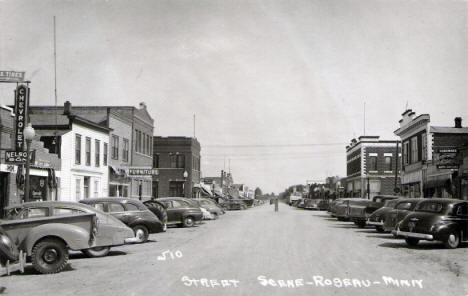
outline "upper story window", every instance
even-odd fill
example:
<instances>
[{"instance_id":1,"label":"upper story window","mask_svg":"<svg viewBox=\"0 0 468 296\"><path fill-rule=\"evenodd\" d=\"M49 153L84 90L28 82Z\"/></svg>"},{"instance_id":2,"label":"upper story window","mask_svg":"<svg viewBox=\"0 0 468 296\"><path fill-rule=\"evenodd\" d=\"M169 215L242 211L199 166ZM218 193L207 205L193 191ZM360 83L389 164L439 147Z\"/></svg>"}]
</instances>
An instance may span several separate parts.
<instances>
[{"instance_id":1,"label":"upper story window","mask_svg":"<svg viewBox=\"0 0 468 296\"><path fill-rule=\"evenodd\" d=\"M422 160L427 160L427 135L428 134L424 133L421 136L422 155Z\"/></svg>"},{"instance_id":2,"label":"upper story window","mask_svg":"<svg viewBox=\"0 0 468 296\"><path fill-rule=\"evenodd\" d=\"M106 166L107 166L108 156L108 144L106 143L104 143L103 154L103 165Z\"/></svg>"},{"instance_id":3,"label":"upper story window","mask_svg":"<svg viewBox=\"0 0 468 296\"><path fill-rule=\"evenodd\" d=\"M181 154L171 154L170 157L170 167L173 168L185 168L185 155Z\"/></svg>"},{"instance_id":4,"label":"upper story window","mask_svg":"<svg viewBox=\"0 0 468 296\"><path fill-rule=\"evenodd\" d=\"M89 166L91 165L91 139L90 137L86 137L85 151L86 159L86 165Z\"/></svg>"},{"instance_id":5,"label":"upper story window","mask_svg":"<svg viewBox=\"0 0 468 296\"><path fill-rule=\"evenodd\" d=\"M99 140L95 140L95 166L98 167L100 166L100 142Z\"/></svg>"},{"instance_id":6,"label":"upper story window","mask_svg":"<svg viewBox=\"0 0 468 296\"><path fill-rule=\"evenodd\" d=\"M369 159L368 171L377 171L377 156L370 156Z\"/></svg>"},{"instance_id":7,"label":"upper story window","mask_svg":"<svg viewBox=\"0 0 468 296\"><path fill-rule=\"evenodd\" d=\"M157 154L153 155L153 168L159 168L159 156L160 155Z\"/></svg>"},{"instance_id":8,"label":"upper story window","mask_svg":"<svg viewBox=\"0 0 468 296\"><path fill-rule=\"evenodd\" d=\"M385 156L385 171L392 171L392 157L390 156Z\"/></svg>"},{"instance_id":9,"label":"upper story window","mask_svg":"<svg viewBox=\"0 0 468 296\"><path fill-rule=\"evenodd\" d=\"M141 132L139 130L135 130L135 152L141 152Z\"/></svg>"},{"instance_id":10,"label":"upper story window","mask_svg":"<svg viewBox=\"0 0 468 296\"><path fill-rule=\"evenodd\" d=\"M81 135L77 134L75 136L75 164L81 164Z\"/></svg>"},{"instance_id":11,"label":"upper story window","mask_svg":"<svg viewBox=\"0 0 468 296\"><path fill-rule=\"evenodd\" d=\"M111 158L114 159L118 160L119 154L119 137L115 135L112 135L111 152Z\"/></svg>"},{"instance_id":12,"label":"upper story window","mask_svg":"<svg viewBox=\"0 0 468 296\"><path fill-rule=\"evenodd\" d=\"M419 161L418 154L418 145L417 136L415 136L411 138L411 163L414 163Z\"/></svg>"},{"instance_id":13,"label":"upper story window","mask_svg":"<svg viewBox=\"0 0 468 296\"><path fill-rule=\"evenodd\" d=\"M122 157L123 161L128 162L129 156L128 158L129 154L129 140L124 138L123 139L123 153Z\"/></svg>"},{"instance_id":14,"label":"upper story window","mask_svg":"<svg viewBox=\"0 0 468 296\"><path fill-rule=\"evenodd\" d=\"M406 141L404 142L403 143L403 160L405 165L408 165L410 162L409 147L409 143L410 142Z\"/></svg>"}]
</instances>

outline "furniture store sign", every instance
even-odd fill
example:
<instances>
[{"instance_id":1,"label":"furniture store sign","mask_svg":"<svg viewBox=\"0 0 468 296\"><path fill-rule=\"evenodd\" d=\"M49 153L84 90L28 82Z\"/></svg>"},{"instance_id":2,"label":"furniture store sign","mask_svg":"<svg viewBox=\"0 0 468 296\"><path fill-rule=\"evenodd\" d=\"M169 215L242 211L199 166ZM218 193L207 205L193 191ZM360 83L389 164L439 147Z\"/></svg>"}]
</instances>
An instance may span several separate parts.
<instances>
[{"instance_id":1,"label":"furniture store sign","mask_svg":"<svg viewBox=\"0 0 468 296\"><path fill-rule=\"evenodd\" d=\"M157 169L145 168L129 168L128 171L128 176L148 176L159 175L159 171Z\"/></svg>"}]
</instances>

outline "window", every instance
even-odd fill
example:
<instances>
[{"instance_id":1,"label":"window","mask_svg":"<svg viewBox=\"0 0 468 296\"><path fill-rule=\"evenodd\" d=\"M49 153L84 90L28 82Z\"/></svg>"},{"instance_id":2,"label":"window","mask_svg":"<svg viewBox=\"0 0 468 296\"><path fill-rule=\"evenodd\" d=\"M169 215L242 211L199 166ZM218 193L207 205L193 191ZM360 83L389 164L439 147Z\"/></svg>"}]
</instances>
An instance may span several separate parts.
<instances>
[{"instance_id":1,"label":"window","mask_svg":"<svg viewBox=\"0 0 468 296\"><path fill-rule=\"evenodd\" d=\"M118 160L119 150L119 137L115 135L112 135L111 149L111 158L114 159Z\"/></svg>"},{"instance_id":2,"label":"window","mask_svg":"<svg viewBox=\"0 0 468 296\"><path fill-rule=\"evenodd\" d=\"M157 154L153 155L153 168L159 168L159 156L160 155Z\"/></svg>"},{"instance_id":3,"label":"window","mask_svg":"<svg viewBox=\"0 0 468 296\"><path fill-rule=\"evenodd\" d=\"M108 212L112 212L110 213L117 212L124 212L124 208L121 204L117 203L109 203L108 206Z\"/></svg>"},{"instance_id":4,"label":"window","mask_svg":"<svg viewBox=\"0 0 468 296\"><path fill-rule=\"evenodd\" d=\"M104 143L103 160L103 165L106 166L107 166L108 152L108 144L106 143Z\"/></svg>"},{"instance_id":5,"label":"window","mask_svg":"<svg viewBox=\"0 0 468 296\"><path fill-rule=\"evenodd\" d=\"M100 142L99 140L95 140L95 166L98 167L100 166Z\"/></svg>"},{"instance_id":6,"label":"window","mask_svg":"<svg viewBox=\"0 0 468 296\"><path fill-rule=\"evenodd\" d=\"M81 198L81 179L77 178L75 181L75 194L76 200L82 199Z\"/></svg>"},{"instance_id":7,"label":"window","mask_svg":"<svg viewBox=\"0 0 468 296\"><path fill-rule=\"evenodd\" d=\"M48 215L48 209L46 208L28 208L27 210L22 213L21 217L22 219L31 218L47 217Z\"/></svg>"},{"instance_id":8,"label":"window","mask_svg":"<svg viewBox=\"0 0 468 296\"><path fill-rule=\"evenodd\" d=\"M88 166L90 166L91 162L91 138L87 137L86 138L85 148L86 164Z\"/></svg>"},{"instance_id":9,"label":"window","mask_svg":"<svg viewBox=\"0 0 468 296\"><path fill-rule=\"evenodd\" d=\"M150 155L152 154L151 147L151 139L150 135L147 135L147 154Z\"/></svg>"},{"instance_id":10,"label":"window","mask_svg":"<svg viewBox=\"0 0 468 296\"><path fill-rule=\"evenodd\" d=\"M95 205L94 203L94 208L95 208L101 211L104 211L104 205L101 203L96 203Z\"/></svg>"},{"instance_id":11,"label":"window","mask_svg":"<svg viewBox=\"0 0 468 296\"><path fill-rule=\"evenodd\" d=\"M123 152L122 159L124 162L128 162L129 150L129 140L124 138L123 139Z\"/></svg>"},{"instance_id":12,"label":"window","mask_svg":"<svg viewBox=\"0 0 468 296\"><path fill-rule=\"evenodd\" d=\"M418 156L418 145L417 136L411 138L411 163L414 163L419 161Z\"/></svg>"},{"instance_id":13,"label":"window","mask_svg":"<svg viewBox=\"0 0 468 296\"><path fill-rule=\"evenodd\" d=\"M81 135L77 134L76 133L75 140L75 164L81 164Z\"/></svg>"},{"instance_id":14,"label":"window","mask_svg":"<svg viewBox=\"0 0 468 296\"><path fill-rule=\"evenodd\" d=\"M406 165L410 163L409 152L409 142L407 141L406 140L403 144L403 156L404 164Z\"/></svg>"},{"instance_id":15,"label":"window","mask_svg":"<svg viewBox=\"0 0 468 296\"><path fill-rule=\"evenodd\" d=\"M180 208L185 206L187 205L183 202L178 200L173 200L172 203L174 208Z\"/></svg>"},{"instance_id":16,"label":"window","mask_svg":"<svg viewBox=\"0 0 468 296\"><path fill-rule=\"evenodd\" d=\"M385 171L392 171L392 157L390 156L386 156L385 159Z\"/></svg>"},{"instance_id":17,"label":"window","mask_svg":"<svg viewBox=\"0 0 468 296\"><path fill-rule=\"evenodd\" d=\"M94 197L99 197L99 185L100 185L98 180L95 180L94 183Z\"/></svg>"},{"instance_id":18,"label":"window","mask_svg":"<svg viewBox=\"0 0 468 296\"><path fill-rule=\"evenodd\" d=\"M84 177L84 183L83 181L84 191L84 198L89 198L90 196L89 188L90 182L90 177Z\"/></svg>"},{"instance_id":19,"label":"window","mask_svg":"<svg viewBox=\"0 0 468 296\"><path fill-rule=\"evenodd\" d=\"M459 216L468 216L468 204L466 203L459 205L456 210L456 215Z\"/></svg>"},{"instance_id":20,"label":"window","mask_svg":"<svg viewBox=\"0 0 468 296\"><path fill-rule=\"evenodd\" d=\"M183 182L177 181L170 181L169 184L169 196L172 197L182 197L184 196L183 191Z\"/></svg>"},{"instance_id":21,"label":"window","mask_svg":"<svg viewBox=\"0 0 468 296\"><path fill-rule=\"evenodd\" d=\"M176 168L177 166L177 155L173 154L171 154L170 157L170 168Z\"/></svg>"},{"instance_id":22,"label":"window","mask_svg":"<svg viewBox=\"0 0 468 296\"><path fill-rule=\"evenodd\" d=\"M369 162L368 171L377 171L377 158L376 156L372 156L370 157L369 158Z\"/></svg>"},{"instance_id":23,"label":"window","mask_svg":"<svg viewBox=\"0 0 468 296\"><path fill-rule=\"evenodd\" d=\"M185 156L186 155L181 154L177 155L177 168L185 168Z\"/></svg>"},{"instance_id":24,"label":"window","mask_svg":"<svg viewBox=\"0 0 468 296\"><path fill-rule=\"evenodd\" d=\"M53 215L56 216L62 216L76 214L80 214L85 212L76 209L64 208L54 208L53 211L54 212Z\"/></svg>"},{"instance_id":25,"label":"window","mask_svg":"<svg viewBox=\"0 0 468 296\"><path fill-rule=\"evenodd\" d=\"M126 207L126 211L139 211L138 207L137 206L133 204L127 203L125 207Z\"/></svg>"},{"instance_id":26,"label":"window","mask_svg":"<svg viewBox=\"0 0 468 296\"><path fill-rule=\"evenodd\" d=\"M421 136L422 152L422 160L427 160L427 134L425 133L424 132Z\"/></svg>"},{"instance_id":27,"label":"window","mask_svg":"<svg viewBox=\"0 0 468 296\"><path fill-rule=\"evenodd\" d=\"M403 202L396 205L398 206L394 207L399 210L410 210L413 204L410 202Z\"/></svg>"}]
</instances>

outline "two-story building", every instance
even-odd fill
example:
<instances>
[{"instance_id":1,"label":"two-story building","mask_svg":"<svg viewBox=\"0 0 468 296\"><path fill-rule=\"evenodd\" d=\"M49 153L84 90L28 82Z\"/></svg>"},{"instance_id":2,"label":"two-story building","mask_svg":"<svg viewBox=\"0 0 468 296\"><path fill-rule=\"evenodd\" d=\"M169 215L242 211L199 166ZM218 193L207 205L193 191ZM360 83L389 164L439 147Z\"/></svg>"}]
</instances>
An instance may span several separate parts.
<instances>
[{"instance_id":1,"label":"two-story building","mask_svg":"<svg viewBox=\"0 0 468 296\"><path fill-rule=\"evenodd\" d=\"M397 140L379 140L379 136L360 136L359 141L354 138L346 148L347 162L346 192L346 196L353 197L367 198L369 199L376 195L391 195L395 194L395 189L399 187L400 182L398 174L398 161L401 149L397 145Z\"/></svg>"},{"instance_id":2,"label":"two-story building","mask_svg":"<svg viewBox=\"0 0 468 296\"><path fill-rule=\"evenodd\" d=\"M197 196L200 188L200 178L201 174L200 163L200 144L196 138L184 137L161 137L155 136L153 139L153 168L158 170L158 175L153 176L153 197L193 197Z\"/></svg>"},{"instance_id":3,"label":"two-story building","mask_svg":"<svg viewBox=\"0 0 468 296\"><path fill-rule=\"evenodd\" d=\"M31 107L29 111L30 121L44 147L48 149L51 153L55 153L61 161L61 170L58 182L59 192L58 199L64 201L76 201L86 198L108 196L108 153L107 149L108 145L110 129L82 117L72 114L71 109L71 104L66 101L64 110L60 114L54 109L41 108Z\"/></svg>"},{"instance_id":4,"label":"two-story building","mask_svg":"<svg viewBox=\"0 0 468 296\"><path fill-rule=\"evenodd\" d=\"M453 179L458 173L458 165L449 162L455 158L458 149L468 142L468 128L461 127L461 118L455 118L455 125L451 127L430 126L430 114L422 114L418 116L410 109L402 113L402 118L399 122L400 126L394 133L401 138L403 150L402 169L402 175L401 173L403 194L410 197L454 197L457 195L456 184Z\"/></svg>"}]
</instances>

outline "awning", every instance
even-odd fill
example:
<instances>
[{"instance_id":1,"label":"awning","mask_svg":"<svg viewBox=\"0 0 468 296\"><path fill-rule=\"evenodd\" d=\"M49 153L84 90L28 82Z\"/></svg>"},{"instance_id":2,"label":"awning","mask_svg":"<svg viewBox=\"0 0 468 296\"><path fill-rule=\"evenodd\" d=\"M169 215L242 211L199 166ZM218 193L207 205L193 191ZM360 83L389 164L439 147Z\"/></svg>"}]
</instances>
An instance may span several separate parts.
<instances>
[{"instance_id":1,"label":"awning","mask_svg":"<svg viewBox=\"0 0 468 296\"><path fill-rule=\"evenodd\" d=\"M197 183L198 184L194 184L193 188L197 188L201 190L199 191L204 195L211 197L214 195L212 194L210 189L206 188L208 186L203 186L203 184Z\"/></svg>"},{"instance_id":2,"label":"awning","mask_svg":"<svg viewBox=\"0 0 468 296\"><path fill-rule=\"evenodd\" d=\"M446 175L441 175L443 176L428 177L428 180L424 183L424 187L427 188L445 187L450 186L451 182L451 178L450 177Z\"/></svg>"},{"instance_id":3,"label":"awning","mask_svg":"<svg viewBox=\"0 0 468 296\"><path fill-rule=\"evenodd\" d=\"M111 171L111 173L118 177L127 177L126 174L125 170L111 165L109 165L109 167Z\"/></svg>"}]
</instances>

